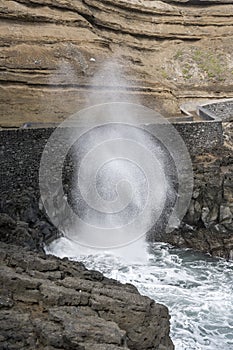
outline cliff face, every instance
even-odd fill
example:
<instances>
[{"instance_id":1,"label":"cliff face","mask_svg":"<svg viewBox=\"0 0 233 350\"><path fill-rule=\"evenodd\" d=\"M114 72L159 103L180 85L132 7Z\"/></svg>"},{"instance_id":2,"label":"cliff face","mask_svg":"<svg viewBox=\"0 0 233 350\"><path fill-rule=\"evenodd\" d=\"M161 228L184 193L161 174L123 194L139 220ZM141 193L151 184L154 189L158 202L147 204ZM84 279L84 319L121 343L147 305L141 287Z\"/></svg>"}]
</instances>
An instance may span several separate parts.
<instances>
[{"instance_id":1,"label":"cliff face","mask_svg":"<svg viewBox=\"0 0 233 350\"><path fill-rule=\"evenodd\" d=\"M95 97L94 102L101 100L109 100L108 92L113 82L115 74L111 65L113 58L122 69L125 79L124 86L118 86L118 99L133 99L153 108L157 107L166 115L179 113L179 103L194 99L204 99L214 97L233 97L232 82L233 66L231 57L233 53L233 1L172 1L108 0L28 0L8 1L0 0L0 121L1 125L19 125L28 121L58 121L92 102L90 95L91 85ZM93 77L107 59L111 63L104 67L108 79L103 78L93 82Z\"/></svg>"}]
</instances>

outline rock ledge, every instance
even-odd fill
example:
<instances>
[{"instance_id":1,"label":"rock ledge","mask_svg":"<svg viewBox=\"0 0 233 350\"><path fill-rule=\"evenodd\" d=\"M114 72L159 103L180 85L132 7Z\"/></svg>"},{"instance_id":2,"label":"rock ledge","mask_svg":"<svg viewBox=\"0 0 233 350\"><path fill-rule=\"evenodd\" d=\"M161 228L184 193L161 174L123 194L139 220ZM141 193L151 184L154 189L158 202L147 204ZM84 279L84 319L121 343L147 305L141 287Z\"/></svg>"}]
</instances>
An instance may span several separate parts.
<instances>
[{"instance_id":1,"label":"rock ledge","mask_svg":"<svg viewBox=\"0 0 233 350\"><path fill-rule=\"evenodd\" d=\"M0 324L1 330L0 349L43 349L110 350L125 349L144 350L148 349L172 350L174 347L169 336L169 317L167 308L140 294L134 286L128 284L124 285L114 280L106 278L100 273L96 271L89 271L80 263L45 255L30 251L23 247L2 243L0 251L0 270L2 287L0 297Z\"/></svg>"}]
</instances>

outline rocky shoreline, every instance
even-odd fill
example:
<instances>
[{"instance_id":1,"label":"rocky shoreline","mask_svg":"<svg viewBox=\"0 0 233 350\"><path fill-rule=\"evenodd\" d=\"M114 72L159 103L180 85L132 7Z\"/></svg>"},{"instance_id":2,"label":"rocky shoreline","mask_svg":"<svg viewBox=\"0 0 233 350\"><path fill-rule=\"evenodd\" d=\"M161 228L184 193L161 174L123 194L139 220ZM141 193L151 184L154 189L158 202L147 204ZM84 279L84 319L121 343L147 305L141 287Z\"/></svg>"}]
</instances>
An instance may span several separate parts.
<instances>
[{"instance_id":1,"label":"rocky shoreline","mask_svg":"<svg viewBox=\"0 0 233 350\"><path fill-rule=\"evenodd\" d=\"M1 276L2 286L0 300L0 320L2 332L0 340L0 349L73 349L86 350L90 349L109 350L123 349L146 350L152 349L165 350L175 349L169 336L169 315L166 307L140 295L134 286L122 284L106 278L98 271L89 271L80 263L45 255L43 247L45 243L49 243L60 236L60 232L48 221L33 188L15 191L12 195L2 193L0 203ZM182 226L170 234L163 234L159 239L180 247L187 247L229 259L233 258L232 216L224 216L223 208L232 208L232 183L230 177L232 164L231 149L231 124L228 124L229 133L225 133L226 145L221 154L207 155L197 155L193 165L198 168L191 205ZM216 190L221 188L223 196L219 196Z\"/></svg>"},{"instance_id":2,"label":"rocky shoreline","mask_svg":"<svg viewBox=\"0 0 233 350\"><path fill-rule=\"evenodd\" d=\"M80 263L36 253L15 245L2 243L0 251L1 263L1 280L2 286L0 300L0 322L1 328L0 349L43 349L50 350L54 349L103 350L131 349L138 350L154 349L163 350L170 350L174 349L169 336L169 315L166 307L156 303L147 297L141 296L135 287L128 284L124 285L114 280L105 278L102 274L96 271L89 271Z\"/></svg>"},{"instance_id":3,"label":"rocky shoreline","mask_svg":"<svg viewBox=\"0 0 233 350\"><path fill-rule=\"evenodd\" d=\"M43 251L43 243L57 237L57 233L47 221L28 222L21 221L23 217L29 219L34 217L35 211L21 208L18 213L14 212L13 216L18 215L21 220L17 220L4 213L0 213L0 237L1 241L0 256L1 289L0 296L0 325L1 331L0 348L9 350L36 349L56 350L54 349L103 350L132 349L137 350L170 350L175 349L169 336L170 326L168 309L145 296L141 296L134 286L128 284L124 285L114 280L106 278L98 271L89 271L81 263L46 255Z\"/></svg>"},{"instance_id":4,"label":"rocky shoreline","mask_svg":"<svg viewBox=\"0 0 233 350\"><path fill-rule=\"evenodd\" d=\"M117 89L120 100L136 101L157 110L167 117L180 115L179 105L185 102L232 97L232 52L233 22L231 14L233 7L232 0L208 0L120 1L104 0L66 1L17 0L0 3L1 32L0 83L0 128L16 128L32 123L59 123L74 112L92 102L90 91L96 96L95 103L109 100L109 91L113 88L110 82L104 80L93 86L93 78L109 57L116 57L118 64L124 71L127 84ZM60 236L60 232L49 222L41 207L37 193L38 166L43 144L40 134L9 135L2 137L0 151L4 160L1 165L3 182L0 201L0 260L1 264L0 321L0 349L6 350L37 349L114 350L121 349L144 350L174 350L169 334L169 316L167 308L140 294L134 286L108 279L96 271L88 271L83 264L45 255L43 247ZM158 239L179 247L187 247L227 259L233 259L233 199L232 120L223 124L223 136L225 143L216 149L214 145L198 153L195 137L191 154L194 168L194 190L189 210L180 228L169 234L162 233ZM200 139L208 138L203 125L199 127ZM27 186L35 177L34 189ZM106 72L110 75L112 68L107 66Z\"/></svg>"}]
</instances>

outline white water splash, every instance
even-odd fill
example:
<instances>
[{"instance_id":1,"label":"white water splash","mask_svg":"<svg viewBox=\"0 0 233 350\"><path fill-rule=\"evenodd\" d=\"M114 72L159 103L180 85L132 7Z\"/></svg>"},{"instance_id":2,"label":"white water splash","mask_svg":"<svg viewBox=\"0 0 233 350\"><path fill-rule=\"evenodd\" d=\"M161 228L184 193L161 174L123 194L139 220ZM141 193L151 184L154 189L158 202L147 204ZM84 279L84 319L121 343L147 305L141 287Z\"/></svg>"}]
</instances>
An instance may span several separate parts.
<instances>
[{"instance_id":1,"label":"white water splash","mask_svg":"<svg viewBox=\"0 0 233 350\"><path fill-rule=\"evenodd\" d=\"M171 317L171 336L177 350L233 350L233 287L232 283L233 277L233 263L217 259L187 250L175 249L166 244L158 243L152 245L150 254L146 252L145 245L141 240L136 246L130 246L112 251L95 251L75 245L63 237L47 247L47 252L62 257L68 256L73 260L82 261L89 269L96 269L104 273L107 277L116 279L124 283L132 283L139 289L140 293L168 306Z\"/></svg>"},{"instance_id":2,"label":"white water splash","mask_svg":"<svg viewBox=\"0 0 233 350\"><path fill-rule=\"evenodd\" d=\"M77 257L84 260L88 257L96 258L97 260L101 257L110 257L110 259L116 259L120 258L129 263L135 262L146 263L148 258L147 248L147 244L144 237L134 242L129 245L112 249L107 249L105 250L101 249L97 250L86 246L83 246L64 237L62 237L52 242L49 246L46 247L46 253L55 255L61 258L67 257L72 260L77 260Z\"/></svg>"}]
</instances>

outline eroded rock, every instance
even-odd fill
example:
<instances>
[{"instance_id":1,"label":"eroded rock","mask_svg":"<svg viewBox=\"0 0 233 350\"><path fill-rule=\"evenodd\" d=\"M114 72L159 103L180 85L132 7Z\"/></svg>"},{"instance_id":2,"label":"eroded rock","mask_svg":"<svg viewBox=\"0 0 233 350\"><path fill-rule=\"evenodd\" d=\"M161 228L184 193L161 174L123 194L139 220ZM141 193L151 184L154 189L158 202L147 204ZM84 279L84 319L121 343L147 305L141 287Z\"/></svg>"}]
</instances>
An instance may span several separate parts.
<instances>
[{"instance_id":1,"label":"eroded rock","mask_svg":"<svg viewBox=\"0 0 233 350\"><path fill-rule=\"evenodd\" d=\"M1 34L0 45L1 49L0 64L0 126L19 126L32 122L58 122L90 104L110 101L113 97L109 90L113 91L111 73L113 69L110 64L115 58L123 69L125 81L117 91L118 101L136 101L153 108L157 108L166 115L175 115L179 113L179 104L191 99L232 97L232 44L233 26L232 13L233 5L231 0L193 1L180 0L174 1L155 1L123 0L119 1L107 0L102 1L90 0L83 1L39 0L23 0L7 1L1 0L0 4ZM100 70L105 70L105 78L99 81L93 80L93 76ZM94 94L89 93L91 86Z\"/></svg>"},{"instance_id":2,"label":"eroded rock","mask_svg":"<svg viewBox=\"0 0 233 350\"><path fill-rule=\"evenodd\" d=\"M157 349L172 350L174 348L169 337L169 317L167 308L144 296L140 295L135 287L130 285L124 285L114 280L108 279L101 275L101 280L96 278L95 272L88 271L82 264L44 255L29 251L24 248L3 243L0 249L1 265L0 271L2 285L0 303L0 322L2 331L0 341L0 349L34 349L38 348L49 349L96 349L103 350L132 349L136 350Z\"/></svg>"}]
</instances>

